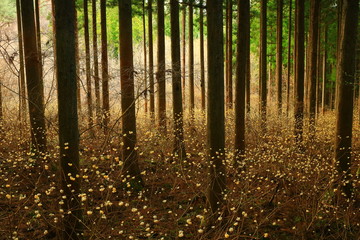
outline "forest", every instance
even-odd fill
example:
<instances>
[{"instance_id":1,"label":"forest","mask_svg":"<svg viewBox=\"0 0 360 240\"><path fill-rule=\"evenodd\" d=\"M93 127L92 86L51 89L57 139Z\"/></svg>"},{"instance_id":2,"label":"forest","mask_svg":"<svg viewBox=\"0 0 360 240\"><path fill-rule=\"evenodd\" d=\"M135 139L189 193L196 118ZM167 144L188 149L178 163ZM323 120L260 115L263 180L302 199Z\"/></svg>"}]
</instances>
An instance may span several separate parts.
<instances>
[{"instance_id":1,"label":"forest","mask_svg":"<svg viewBox=\"0 0 360 240\"><path fill-rule=\"evenodd\" d=\"M47 0L0 0L0 240L55 239L61 240L100 239L165 239L316 240L360 240L360 38L359 0Z\"/></svg>"}]
</instances>

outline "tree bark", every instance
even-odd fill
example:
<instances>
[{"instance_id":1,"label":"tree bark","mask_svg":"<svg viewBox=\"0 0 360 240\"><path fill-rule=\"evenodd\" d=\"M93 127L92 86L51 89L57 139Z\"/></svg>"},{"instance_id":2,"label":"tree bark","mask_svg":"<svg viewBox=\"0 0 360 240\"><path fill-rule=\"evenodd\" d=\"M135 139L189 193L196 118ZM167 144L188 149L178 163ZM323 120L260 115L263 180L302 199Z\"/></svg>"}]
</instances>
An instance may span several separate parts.
<instances>
[{"instance_id":1,"label":"tree bark","mask_svg":"<svg viewBox=\"0 0 360 240\"><path fill-rule=\"evenodd\" d=\"M304 99L304 38L304 0L296 0L295 15L296 20L295 21L295 136L297 144L302 144L303 126Z\"/></svg>"},{"instance_id":2,"label":"tree bark","mask_svg":"<svg viewBox=\"0 0 360 240\"><path fill-rule=\"evenodd\" d=\"M138 164L138 158L136 148L137 135L136 130L135 102L134 93L134 79L133 56L132 31L132 17L131 0L119 0L119 22L120 56L120 67L121 87L122 93L121 97L122 117L122 131L123 135L122 158L124 163L122 171L124 176L131 175L135 180L135 184L142 184L142 181Z\"/></svg>"},{"instance_id":3,"label":"tree bark","mask_svg":"<svg viewBox=\"0 0 360 240\"><path fill-rule=\"evenodd\" d=\"M149 41L149 79L150 105L150 113L151 121L155 122L154 121L155 117L155 107L154 88L154 75L153 68L154 70L153 61L153 36L152 17L152 0L148 0L148 21Z\"/></svg>"},{"instance_id":4,"label":"tree bark","mask_svg":"<svg viewBox=\"0 0 360 240\"><path fill-rule=\"evenodd\" d=\"M19 59L20 63L19 70L19 81L18 79L19 85L19 116L20 128L22 128L23 120L25 123L26 119L26 102L25 75L24 56L23 41L22 28L21 11L20 0L16 0L17 15L18 31L19 52Z\"/></svg>"},{"instance_id":5,"label":"tree bark","mask_svg":"<svg viewBox=\"0 0 360 240\"><path fill-rule=\"evenodd\" d=\"M159 127L162 132L166 133L166 93L165 70L165 35L164 30L165 32L164 19L164 0L157 0L158 6L157 5L158 20L157 18L158 24L158 48L157 61L158 67L157 71L158 93L158 111Z\"/></svg>"},{"instance_id":6,"label":"tree bark","mask_svg":"<svg viewBox=\"0 0 360 240\"><path fill-rule=\"evenodd\" d=\"M32 144L31 149L41 154L46 152L46 131L45 127L44 104L44 91L39 62L39 54L36 35L33 34L36 31L33 1L21 0L21 7L23 32L24 48L25 61L27 85L28 98Z\"/></svg>"},{"instance_id":7,"label":"tree bark","mask_svg":"<svg viewBox=\"0 0 360 240\"><path fill-rule=\"evenodd\" d=\"M288 57L287 76L287 106L286 110L287 116L289 115L290 107L290 91L291 73L291 47L292 23L292 0L290 0L289 5L289 21L288 19L289 24L288 43Z\"/></svg>"},{"instance_id":8,"label":"tree bark","mask_svg":"<svg viewBox=\"0 0 360 240\"><path fill-rule=\"evenodd\" d=\"M348 199L351 197L353 189L351 178L351 162L352 140L353 114L353 91L355 75L355 68L357 31L359 12L359 4L357 0L342 0L342 7L340 27L338 59L337 60L337 82L336 121L335 152L335 163L342 181L339 184Z\"/></svg>"},{"instance_id":9,"label":"tree bark","mask_svg":"<svg viewBox=\"0 0 360 240\"><path fill-rule=\"evenodd\" d=\"M186 4L186 0L183 0L182 19L182 78L183 82L182 86L183 90L183 95L184 109L186 106L186 65Z\"/></svg>"},{"instance_id":10,"label":"tree bark","mask_svg":"<svg viewBox=\"0 0 360 240\"><path fill-rule=\"evenodd\" d=\"M244 159L245 149L245 93L246 89L245 89L247 74L247 65L249 50L248 52L250 38L249 33L249 24L248 24L250 17L250 0L238 0L238 20L237 41L236 48L237 46L236 63L236 73L235 96L235 146L236 152L234 164L236 168L240 161Z\"/></svg>"},{"instance_id":11,"label":"tree bark","mask_svg":"<svg viewBox=\"0 0 360 240\"><path fill-rule=\"evenodd\" d=\"M77 12L75 8L75 22L74 20L75 28L75 57L76 63L77 69L76 67L77 85L77 101L78 113L80 114L82 110L81 99L81 84L80 71L80 67L79 48L79 44L78 27Z\"/></svg>"},{"instance_id":12,"label":"tree bark","mask_svg":"<svg viewBox=\"0 0 360 240\"><path fill-rule=\"evenodd\" d=\"M323 80L322 85L322 114L325 114L326 102L326 97L327 93L326 89L327 79L327 42L327 26L325 26L324 33L324 47L323 60L322 65L323 63L322 76Z\"/></svg>"},{"instance_id":13,"label":"tree bark","mask_svg":"<svg viewBox=\"0 0 360 240\"><path fill-rule=\"evenodd\" d=\"M82 239L82 214L80 194L80 178L77 176L80 174L79 157L79 136L78 125L77 102L77 75L75 33L76 35L75 24L75 1L54 0L55 8L56 50L56 62L58 93L59 138L61 174L61 179L63 194L65 196L63 208L64 212L63 224L62 239Z\"/></svg>"},{"instance_id":14,"label":"tree bark","mask_svg":"<svg viewBox=\"0 0 360 240\"><path fill-rule=\"evenodd\" d=\"M211 211L210 223L219 217L221 213L221 209L225 202L223 194L225 193L226 185L226 168L224 162L225 133L224 114L224 63L223 40L223 27L222 0L207 0L208 28L208 52L212 54L208 54L208 112L207 110L208 134L207 138L208 140L209 155L210 171L210 183L208 193L208 199Z\"/></svg>"},{"instance_id":15,"label":"tree bark","mask_svg":"<svg viewBox=\"0 0 360 240\"><path fill-rule=\"evenodd\" d=\"M143 4L142 8L143 12L142 18L143 22L143 41L144 59L144 101L145 99L144 108L146 114L148 112L148 108L147 89L147 55L146 36L146 21L145 4L145 0L143 0Z\"/></svg>"},{"instance_id":16,"label":"tree bark","mask_svg":"<svg viewBox=\"0 0 360 240\"><path fill-rule=\"evenodd\" d=\"M309 74L308 76L310 88L309 89L309 106L310 134L313 135L315 134L315 127L316 105L317 73L318 63L317 65L318 49L319 22L320 4L320 0L311 0L310 21L310 34L308 43L310 48L309 55L308 60L309 58Z\"/></svg>"},{"instance_id":17,"label":"tree bark","mask_svg":"<svg viewBox=\"0 0 360 240\"><path fill-rule=\"evenodd\" d=\"M83 5L84 3L84 26L85 46L85 58L86 64L85 62L86 68L86 78L87 94L87 98L88 118L88 127L90 130L90 135L92 136L94 135L93 128L93 116L92 95L91 77L90 60L90 51L89 34L89 30L88 9L88 0L84 0Z\"/></svg>"},{"instance_id":18,"label":"tree bark","mask_svg":"<svg viewBox=\"0 0 360 240\"><path fill-rule=\"evenodd\" d=\"M200 78L201 86L201 107L202 111L205 111L206 106L205 95L205 69L204 42L204 17L203 0L200 0L200 74L201 80Z\"/></svg>"},{"instance_id":19,"label":"tree bark","mask_svg":"<svg viewBox=\"0 0 360 240\"><path fill-rule=\"evenodd\" d=\"M107 30L106 9L106 0L102 0L100 1L101 21L101 48L102 56L101 54L102 76L102 92L103 102L102 100L103 106L103 124L105 135L108 131L108 129L110 118L110 114L109 93L109 82L108 63L108 59L107 38Z\"/></svg>"},{"instance_id":20,"label":"tree bark","mask_svg":"<svg viewBox=\"0 0 360 240\"><path fill-rule=\"evenodd\" d=\"M93 35L93 51L94 63L93 61L94 67L94 73L95 93L95 98L96 116L96 120L97 124L100 124L101 115L100 98L100 88L99 71L98 66L99 66L98 61L98 57L97 36L97 17L96 0L92 0L92 15Z\"/></svg>"},{"instance_id":21,"label":"tree bark","mask_svg":"<svg viewBox=\"0 0 360 240\"><path fill-rule=\"evenodd\" d=\"M283 61L282 57L283 51L282 41L283 37L283 29L282 31L283 25L283 0L277 0L277 40L276 61L276 68L277 88L277 104L279 116L281 116L282 112L282 69Z\"/></svg>"},{"instance_id":22,"label":"tree bark","mask_svg":"<svg viewBox=\"0 0 360 240\"><path fill-rule=\"evenodd\" d=\"M266 130L266 126L267 96L267 40L267 0L261 0L261 4L260 27L260 62L259 66L260 74L259 72L260 79L259 77L260 83L259 82L260 89L260 106L261 126L263 132L267 131Z\"/></svg>"},{"instance_id":23,"label":"tree bark","mask_svg":"<svg viewBox=\"0 0 360 240\"><path fill-rule=\"evenodd\" d=\"M189 49L189 56L188 54L189 61L188 65L189 69L189 105L190 115L192 119L194 116L194 111L195 105L194 98L195 100L194 93L194 53L193 32L193 24L194 26L193 17L193 0L189 0L189 26L188 33L189 41L188 39Z\"/></svg>"},{"instance_id":24,"label":"tree bark","mask_svg":"<svg viewBox=\"0 0 360 240\"><path fill-rule=\"evenodd\" d=\"M183 132L183 118L182 99L181 76L181 70L180 47L180 39L179 8L179 4L177 0L171 0L170 4L171 18L171 45L172 67L172 80L173 102L173 110L174 132L174 148L173 152L175 157L179 157L179 159L185 159L186 157L184 141Z\"/></svg>"},{"instance_id":25,"label":"tree bark","mask_svg":"<svg viewBox=\"0 0 360 240\"><path fill-rule=\"evenodd\" d=\"M232 68L232 55L233 57L232 50L232 18L233 14L232 13L232 9L233 5L232 0L228 0L227 3L227 17L226 15L227 21L227 29L226 34L227 38L226 47L226 64L227 62L226 72L227 84L226 89L227 95L226 97L228 109L232 109L233 99L233 89Z\"/></svg>"}]
</instances>

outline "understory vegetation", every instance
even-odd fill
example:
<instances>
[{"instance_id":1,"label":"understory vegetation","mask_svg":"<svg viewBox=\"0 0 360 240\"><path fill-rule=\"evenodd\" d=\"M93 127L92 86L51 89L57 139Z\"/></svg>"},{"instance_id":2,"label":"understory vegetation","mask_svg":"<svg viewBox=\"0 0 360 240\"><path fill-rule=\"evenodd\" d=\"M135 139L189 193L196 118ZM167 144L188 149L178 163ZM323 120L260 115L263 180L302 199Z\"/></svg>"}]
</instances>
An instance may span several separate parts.
<instances>
[{"instance_id":1,"label":"understory vegetation","mask_svg":"<svg viewBox=\"0 0 360 240\"><path fill-rule=\"evenodd\" d=\"M206 119L204 113L196 112L193 124L189 117L185 117L185 141L187 157L182 161L172 156L173 146L173 137L169 129L167 136L158 132L149 116L139 114L137 123L139 163L145 187L134 185L129 177L121 175L122 162L120 157L121 137L120 127L115 118L112 123L113 129L108 135L104 135L102 129L96 128L96 138L90 138L85 124L81 125L81 173L78 177L82 181L81 195L84 217L84 235L89 239L295 239L357 239L360 235L360 213L355 201L335 197L342 192L334 187L334 183L339 179L333 165L333 145L335 121L334 112L330 111L318 116L315 136L310 136L307 132L308 127L304 127L305 131L302 151L295 145L292 126L293 116L268 116L266 135L261 134L259 116L252 114L246 120L246 150L245 159L239 167L233 168L233 148L226 148L227 186L224 214L218 220L222 222L221 226L207 232L205 220L208 213L206 198L208 182L208 166L206 144ZM62 209L63 200L59 182L60 177L57 129L54 122L48 129L49 154L42 159L35 159L28 150L29 140L28 131L22 131L15 119L6 119L2 127L0 149L0 156L2 164L0 182L0 229L1 239L55 239L61 229ZM226 120L226 146L233 146L233 112L228 110ZM355 120L353 151L353 166L359 166L359 124ZM359 169L353 181L355 192L360 190Z\"/></svg>"}]
</instances>

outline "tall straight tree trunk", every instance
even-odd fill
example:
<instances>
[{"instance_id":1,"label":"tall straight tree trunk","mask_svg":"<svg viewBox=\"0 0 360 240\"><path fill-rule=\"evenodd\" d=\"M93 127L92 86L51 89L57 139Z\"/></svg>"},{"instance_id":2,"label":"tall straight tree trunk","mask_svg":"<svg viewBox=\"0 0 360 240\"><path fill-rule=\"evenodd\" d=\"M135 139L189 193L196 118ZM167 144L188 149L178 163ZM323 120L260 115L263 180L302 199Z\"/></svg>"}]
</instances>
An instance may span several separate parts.
<instances>
[{"instance_id":1,"label":"tall straight tree trunk","mask_svg":"<svg viewBox=\"0 0 360 240\"><path fill-rule=\"evenodd\" d=\"M317 61L318 54L319 22L320 4L320 0L311 0L310 21L310 34L308 43L310 48L309 55L308 60L309 58L309 74L308 76L310 88L309 89L309 107L310 129L310 134L315 134L315 127L316 105L316 100L317 70L318 66Z\"/></svg>"},{"instance_id":2,"label":"tall straight tree trunk","mask_svg":"<svg viewBox=\"0 0 360 240\"><path fill-rule=\"evenodd\" d=\"M171 18L171 44L172 66L172 80L173 102L173 110L174 132L175 137L174 142L174 148L173 153L181 159L185 159L186 157L184 141L183 130L183 118L182 99L181 76L180 38L179 9L179 4L177 0L171 0L170 4Z\"/></svg>"},{"instance_id":3,"label":"tall straight tree trunk","mask_svg":"<svg viewBox=\"0 0 360 240\"><path fill-rule=\"evenodd\" d=\"M85 46L85 58L86 64L85 62L86 68L86 78L87 94L87 98L88 118L88 127L90 130L90 135L93 135L93 116L92 95L91 77L90 60L90 51L89 34L89 30L88 9L88 0L84 0L83 5L84 3L84 26Z\"/></svg>"},{"instance_id":4,"label":"tall straight tree trunk","mask_svg":"<svg viewBox=\"0 0 360 240\"><path fill-rule=\"evenodd\" d=\"M150 113L151 121L154 121L155 117L155 107L154 88L154 75L153 68L154 70L153 61L153 36L152 17L152 0L148 0L148 21L149 41L149 79L150 105Z\"/></svg>"},{"instance_id":5,"label":"tall straight tree trunk","mask_svg":"<svg viewBox=\"0 0 360 240\"><path fill-rule=\"evenodd\" d=\"M133 55L132 32L132 17L131 0L119 0L119 16L120 62L120 71L122 95L121 94L122 120L122 131L123 135L122 158L124 163L122 171L124 176L129 175L134 178L137 183L136 184L142 183L138 161L138 157L136 149L137 134L136 129L135 102L134 93L134 78Z\"/></svg>"},{"instance_id":6,"label":"tall straight tree trunk","mask_svg":"<svg viewBox=\"0 0 360 240\"><path fill-rule=\"evenodd\" d=\"M260 111L262 131L265 132L266 128L266 124L267 92L267 0L261 0L261 4L260 27L260 62L259 66L260 74L259 72L260 79L259 77L260 83L259 82L260 89Z\"/></svg>"},{"instance_id":7,"label":"tall straight tree trunk","mask_svg":"<svg viewBox=\"0 0 360 240\"><path fill-rule=\"evenodd\" d=\"M79 157L79 136L77 106L77 82L76 47L75 36L76 32L75 9L75 1L54 0L55 7L56 51L56 62L58 94L59 137L61 174L61 184L64 196L65 196L63 208L65 214L63 220L62 239L74 239L72 240L82 239L82 215L80 193L80 178L77 176L80 174Z\"/></svg>"},{"instance_id":8,"label":"tall straight tree trunk","mask_svg":"<svg viewBox=\"0 0 360 240\"><path fill-rule=\"evenodd\" d=\"M144 59L144 87L145 109L144 109L146 114L148 111L148 107L147 90L147 54L146 37L146 17L145 4L145 0L143 0L143 4L142 8L143 12L142 18L143 22L143 35L144 39L143 41Z\"/></svg>"},{"instance_id":9,"label":"tall straight tree trunk","mask_svg":"<svg viewBox=\"0 0 360 240\"><path fill-rule=\"evenodd\" d=\"M165 41L164 10L164 0L157 0L157 4L158 4L157 8L158 34L157 38L158 48L157 61L158 67L157 71L158 93L158 111L159 127L162 132L166 132L166 93L165 70Z\"/></svg>"},{"instance_id":10,"label":"tall straight tree trunk","mask_svg":"<svg viewBox=\"0 0 360 240\"><path fill-rule=\"evenodd\" d=\"M251 31L250 30L250 15L248 19L246 19L247 28L246 26L248 32L247 33L249 37L249 41L246 43L248 44L247 51L248 51L246 55L247 55L247 59L246 66L247 64L246 71L246 79L245 83L246 93L246 111L248 115L250 115L251 105L251 87L250 89L251 81L251 66L250 47L251 43L250 38ZM249 3L247 12L248 10L250 13L250 5Z\"/></svg>"},{"instance_id":11,"label":"tall straight tree trunk","mask_svg":"<svg viewBox=\"0 0 360 240\"><path fill-rule=\"evenodd\" d=\"M189 70L189 107L191 118L193 118L194 112L195 103L194 102L194 53L193 32L193 23L194 25L193 18L193 0L189 0L189 26L188 33L189 41L188 39L189 50L189 54L188 56L189 60L188 64Z\"/></svg>"},{"instance_id":12,"label":"tall straight tree trunk","mask_svg":"<svg viewBox=\"0 0 360 240\"><path fill-rule=\"evenodd\" d=\"M99 125L101 117L100 96L100 85L98 63L98 57L97 36L97 19L96 0L92 0L92 15L93 35L93 51L94 63L93 61L94 67L94 75L95 91L95 95L96 115L96 121Z\"/></svg>"},{"instance_id":13,"label":"tall straight tree trunk","mask_svg":"<svg viewBox=\"0 0 360 240\"><path fill-rule=\"evenodd\" d=\"M327 30L328 28L325 24L324 35L324 50L322 62L323 66L322 71L322 80L323 78L322 87L322 114L325 114L326 102L326 97L327 93L326 89L327 79Z\"/></svg>"},{"instance_id":14,"label":"tall straight tree trunk","mask_svg":"<svg viewBox=\"0 0 360 240\"><path fill-rule=\"evenodd\" d=\"M236 72L235 97L235 150L236 148L235 166L237 166L239 161L240 161L244 158L245 148L245 95L246 89L245 89L247 74L247 64L249 51L248 51L250 39L249 32L249 25L248 23L250 19L250 0L238 0L237 4L238 12L238 24L237 37Z\"/></svg>"},{"instance_id":15,"label":"tall straight tree trunk","mask_svg":"<svg viewBox=\"0 0 360 240\"><path fill-rule=\"evenodd\" d=\"M209 154L208 160L210 165L210 183L208 193L208 199L211 212L210 223L213 223L221 214L221 209L225 202L224 197L226 186L226 168L224 163L225 133L225 124L224 120L225 116L224 105L224 74L223 29L223 17L222 10L223 0L207 0L208 32L208 52L212 54L208 54L208 93L207 128L208 133L207 138L208 142Z\"/></svg>"},{"instance_id":16,"label":"tall straight tree trunk","mask_svg":"<svg viewBox=\"0 0 360 240\"><path fill-rule=\"evenodd\" d=\"M39 62L39 54L36 35L33 34L36 30L34 11L34 6L32 1L25 0L21 0L21 13L23 31L24 49L26 73L27 85L28 99L30 120L32 149L40 154L46 152L46 131L45 127L44 104L44 91Z\"/></svg>"},{"instance_id":17,"label":"tall straight tree trunk","mask_svg":"<svg viewBox=\"0 0 360 240\"><path fill-rule=\"evenodd\" d=\"M22 28L21 11L20 0L16 0L17 15L18 31L19 52L19 59L20 63L19 70L19 116L20 127L26 120L26 100L25 79L25 73L24 58L23 41Z\"/></svg>"},{"instance_id":18,"label":"tall straight tree trunk","mask_svg":"<svg viewBox=\"0 0 360 240\"><path fill-rule=\"evenodd\" d=\"M283 33L282 27L283 29L283 0L277 0L277 40L276 61L276 68L277 88L277 102L278 112L280 116L282 113L282 64L283 62L282 57L283 49L282 45Z\"/></svg>"},{"instance_id":19,"label":"tall straight tree trunk","mask_svg":"<svg viewBox=\"0 0 360 240\"><path fill-rule=\"evenodd\" d=\"M42 60L42 56L41 39L41 33L40 16L40 12L39 0L35 0L35 5L34 3L35 11L35 20L37 45L38 49L38 56L39 60L38 61L41 80L43 77Z\"/></svg>"},{"instance_id":20,"label":"tall straight tree trunk","mask_svg":"<svg viewBox=\"0 0 360 240\"><path fill-rule=\"evenodd\" d=\"M298 144L302 144L303 126L304 102L304 55L305 51L304 44L304 0L296 0L295 15L296 20L295 23L295 137Z\"/></svg>"},{"instance_id":21,"label":"tall straight tree trunk","mask_svg":"<svg viewBox=\"0 0 360 240\"><path fill-rule=\"evenodd\" d=\"M182 85L183 91L183 95L184 109L186 106L186 66L186 0L183 0L182 17L182 78L183 83Z\"/></svg>"},{"instance_id":22,"label":"tall straight tree trunk","mask_svg":"<svg viewBox=\"0 0 360 240\"><path fill-rule=\"evenodd\" d=\"M232 5L232 0L228 0L227 3L227 17L226 15L227 21L227 30L226 34L227 38L226 46L227 44L226 51L226 55L227 60L226 61L227 65L226 70L227 84L226 89L227 95L226 99L227 101L227 105L229 109L232 109L233 97L233 89L232 68L232 55L233 57L232 50L232 16L233 16L232 12L232 8L233 4Z\"/></svg>"},{"instance_id":23,"label":"tall straight tree trunk","mask_svg":"<svg viewBox=\"0 0 360 240\"><path fill-rule=\"evenodd\" d=\"M75 28L75 57L76 63L77 69L76 67L77 91L77 105L79 114L80 114L82 110L81 99L81 86L80 71L80 67L79 48L79 44L78 27L77 12L75 8L75 22L74 20Z\"/></svg>"},{"instance_id":24,"label":"tall straight tree trunk","mask_svg":"<svg viewBox=\"0 0 360 240\"><path fill-rule=\"evenodd\" d=\"M342 6L339 41L339 47L337 63L337 86L336 117L335 153L335 163L342 180L339 184L342 188L347 198L351 197L353 189L351 178L351 162L352 140L353 114L353 91L356 69L355 65L356 61L356 49L357 31L359 12L359 4L357 0L342 0Z\"/></svg>"},{"instance_id":25,"label":"tall straight tree trunk","mask_svg":"<svg viewBox=\"0 0 360 240\"><path fill-rule=\"evenodd\" d=\"M290 91L291 73L291 47L292 23L292 0L290 0L289 3L289 18L288 22L289 24L288 43L288 57L287 76L287 106L286 110L287 116L289 115L290 107Z\"/></svg>"},{"instance_id":26,"label":"tall straight tree trunk","mask_svg":"<svg viewBox=\"0 0 360 240\"><path fill-rule=\"evenodd\" d=\"M321 26L319 25L318 30L318 37L317 42L318 40L317 49L317 68L316 75L317 73L316 82L316 118L320 117L319 116L321 101L322 92L321 89L322 67L323 67L322 62L323 54L322 56L321 45L321 38L322 30ZM319 24L320 24L321 20L321 10L319 10Z\"/></svg>"},{"instance_id":27,"label":"tall straight tree trunk","mask_svg":"<svg viewBox=\"0 0 360 240\"><path fill-rule=\"evenodd\" d=\"M205 65L204 46L204 11L203 0L200 0L200 70L201 94L201 107L202 111L205 111L206 102L205 99Z\"/></svg>"},{"instance_id":28,"label":"tall straight tree trunk","mask_svg":"<svg viewBox=\"0 0 360 240\"><path fill-rule=\"evenodd\" d=\"M102 92L103 102L102 100L103 106L103 124L105 133L109 132L108 131L108 127L110 119L110 114L109 93L109 82L108 63L108 59L107 38L107 30L106 9L106 0L101 0L100 2L101 20L101 48L102 56L101 54L102 76Z\"/></svg>"}]
</instances>

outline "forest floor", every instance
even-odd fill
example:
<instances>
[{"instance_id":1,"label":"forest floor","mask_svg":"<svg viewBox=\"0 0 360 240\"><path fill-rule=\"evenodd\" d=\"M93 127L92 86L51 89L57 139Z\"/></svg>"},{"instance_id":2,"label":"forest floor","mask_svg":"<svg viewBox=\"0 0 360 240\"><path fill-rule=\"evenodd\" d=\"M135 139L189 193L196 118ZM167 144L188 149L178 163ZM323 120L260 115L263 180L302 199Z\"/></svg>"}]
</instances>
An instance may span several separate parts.
<instances>
[{"instance_id":1,"label":"forest floor","mask_svg":"<svg viewBox=\"0 0 360 240\"><path fill-rule=\"evenodd\" d=\"M144 116L138 117L138 150L140 167L145 186L132 189L128 187L128 179L121 175L120 149L121 144L120 129L117 125L109 136L104 136L98 128L95 138L89 138L87 132L81 134L81 157L82 201L84 209L84 234L87 239L266 239L348 239L353 240L360 239L360 212L353 201L345 202L335 196L341 192L333 187L337 177L333 165L333 147L335 127L335 116L332 111L318 117L315 136L310 137L306 125L303 146L304 151L299 151L294 141L293 132L293 120L289 117L268 117L267 134L261 133L257 116L251 116L247 121L246 144L247 150L242 170L238 172L233 168L233 154L234 118L232 113L228 113L226 131L226 156L227 172L226 215L222 221L226 224L205 232L204 220L208 213L206 199L208 172L205 116L200 113L196 114L195 122L190 124L188 118L185 122L185 136L187 160L181 161L172 161L172 126L168 126L168 135L160 135L149 119ZM49 155L46 159L34 160L28 152L28 133L22 132L20 136L18 123L9 120L4 124L0 146L0 239L56 239L61 219L60 209L62 201L59 185L58 146L56 122L48 128ZM359 174L360 158L359 123L355 121L353 157L354 185L358 195L360 187Z\"/></svg>"}]
</instances>

